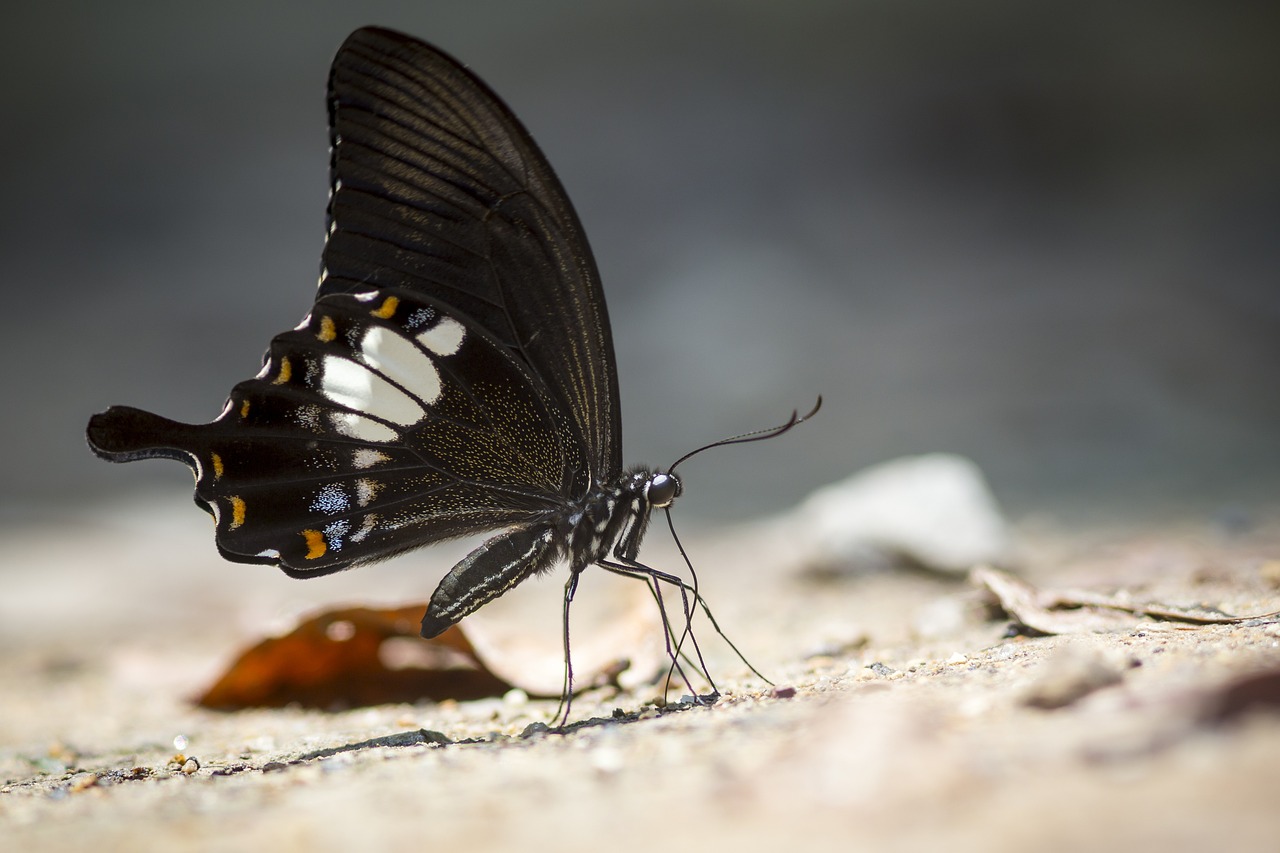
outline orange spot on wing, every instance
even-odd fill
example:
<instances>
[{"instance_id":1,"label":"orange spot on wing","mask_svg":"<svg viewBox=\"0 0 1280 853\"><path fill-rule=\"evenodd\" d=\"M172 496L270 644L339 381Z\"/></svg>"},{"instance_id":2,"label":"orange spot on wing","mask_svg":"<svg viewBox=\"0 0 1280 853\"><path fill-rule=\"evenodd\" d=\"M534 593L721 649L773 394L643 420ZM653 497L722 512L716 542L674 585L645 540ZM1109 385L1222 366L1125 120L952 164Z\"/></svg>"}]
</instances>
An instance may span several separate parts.
<instances>
[{"instance_id":1,"label":"orange spot on wing","mask_svg":"<svg viewBox=\"0 0 1280 853\"><path fill-rule=\"evenodd\" d=\"M276 385L282 385L288 382L291 377L292 371L291 363L287 357L282 357L280 363L278 374L272 383Z\"/></svg>"},{"instance_id":2,"label":"orange spot on wing","mask_svg":"<svg viewBox=\"0 0 1280 853\"><path fill-rule=\"evenodd\" d=\"M372 311L371 314L382 319L390 319L394 314L398 306L399 301L398 297L392 296L388 296L383 302L380 307Z\"/></svg>"},{"instance_id":3,"label":"orange spot on wing","mask_svg":"<svg viewBox=\"0 0 1280 853\"><path fill-rule=\"evenodd\" d=\"M320 531L312 529L307 529L300 532L306 542L308 550L305 558L310 560L317 559L324 555L327 551L327 545L323 535Z\"/></svg>"},{"instance_id":4,"label":"orange spot on wing","mask_svg":"<svg viewBox=\"0 0 1280 853\"><path fill-rule=\"evenodd\" d=\"M215 480L221 478L224 472L224 464L219 454L215 453L211 453L211 462Z\"/></svg>"},{"instance_id":5,"label":"orange spot on wing","mask_svg":"<svg viewBox=\"0 0 1280 853\"><path fill-rule=\"evenodd\" d=\"M332 342L336 337L336 329L335 324L332 318L328 316L322 316L320 323L320 328L317 333L317 338L323 342Z\"/></svg>"},{"instance_id":6,"label":"orange spot on wing","mask_svg":"<svg viewBox=\"0 0 1280 853\"><path fill-rule=\"evenodd\" d=\"M246 399L242 401L239 414L242 419L246 418L249 412L250 408L250 401Z\"/></svg>"},{"instance_id":7,"label":"orange spot on wing","mask_svg":"<svg viewBox=\"0 0 1280 853\"><path fill-rule=\"evenodd\" d=\"M232 513L232 518L229 527L230 530L234 530L243 525L246 515L246 504L244 500L237 496L230 496L228 499L231 505Z\"/></svg>"}]
</instances>

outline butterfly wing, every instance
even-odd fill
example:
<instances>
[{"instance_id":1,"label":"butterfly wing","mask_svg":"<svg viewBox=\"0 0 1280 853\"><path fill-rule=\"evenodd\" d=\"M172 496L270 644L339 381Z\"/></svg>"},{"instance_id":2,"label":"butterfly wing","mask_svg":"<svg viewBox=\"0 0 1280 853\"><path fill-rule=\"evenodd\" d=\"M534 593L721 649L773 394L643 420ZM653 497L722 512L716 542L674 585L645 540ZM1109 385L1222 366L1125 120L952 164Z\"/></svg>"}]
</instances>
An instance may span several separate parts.
<instances>
[{"instance_id":1,"label":"butterfly wing","mask_svg":"<svg viewBox=\"0 0 1280 853\"><path fill-rule=\"evenodd\" d=\"M317 303L301 326L274 338L260 375L235 387L220 418L206 425L180 424L140 410L117 406L91 420L87 438L97 454L117 462L155 456L184 460L196 473L196 502L216 517L218 547L229 560L275 564L294 576L327 573L454 536L501 528L546 530L548 519L595 483L620 471L617 389L610 332L597 271L573 209L545 159L515 117L485 85L446 55L415 39L382 29L353 32L334 60L328 87L332 150L329 226ZM555 548L540 545L538 566L555 556Z\"/></svg>"},{"instance_id":2,"label":"butterfly wing","mask_svg":"<svg viewBox=\"0 0 1280 853\"><path fill-rule=\"evenodd\" d=\"M204 425L183 425L133 408L115 407L93 418L87 435L97 454L117 462L159 456L186 462L196 475L196 502L215 516L218 548L231 561L275 564L296 576L328 573L446 538L502 527L540 526L563 505L560 489L584 463L564 417L550 405L538 379L508 349L481 329L465 326L455 311L416 293L392 288L352 295L335 294L319 299L304 324L273 339L262 373L235 386L219 419Z\"/></svg>"},{"instance_id":3,"label":"butterfly wing","mask_svg":"<svg viewBox=\"0 0 1280 853\"><path fill-rule=\"evenodd\" d=\"M407 288L454 307L516 354L569 416L570 426L587 459L568 492L580 495L593 483L609 479L621 470L618 392L611 336L599 275L576 214L553 171L521 123L487 86L446 54L412 37L368 27L352 33L337 54L330 74L329 101L332 142L330 221L319 290L321 295L384 287Z\"/></svg>"}]
</instances>

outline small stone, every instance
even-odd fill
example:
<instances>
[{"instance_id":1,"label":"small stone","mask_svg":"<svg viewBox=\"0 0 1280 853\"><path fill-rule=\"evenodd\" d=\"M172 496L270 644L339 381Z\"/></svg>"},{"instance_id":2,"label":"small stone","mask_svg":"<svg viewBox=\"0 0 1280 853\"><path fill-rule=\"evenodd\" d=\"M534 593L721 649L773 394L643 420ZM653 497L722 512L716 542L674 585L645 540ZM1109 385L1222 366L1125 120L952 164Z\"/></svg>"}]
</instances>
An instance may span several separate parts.
<instances>
[{"instance_id":1,"label":"small stone","mask_svg":"<svg viewBox=\"0 0 1280 853\"><path fill-rule=\"evenodd\" d=\"M187 775L191 775L195 773L200 769L200 765L197 759L193 757L189 757L181 766L181 772Z\"/></svg>"},{"instance_id":2,"label":"small stone","mask_svg":"<svg viewBox=\"0 0 1280 853\"><path fill-rule=\"evenodd\" d=\"M69 781L66 789L72 793L79 793L97 785L98 779L96 774L89 772L85 772L74 775Z\"/></svg>"},{"instance_id":3,"label":"small stone","mask_svg":"<svg viewBox=\"0 0 1280 853\"><path fill-rule=\"evenodd\" d=\"M1205 702L1202 716L1208 723L1223 723L1238 720L1250 714L1267 714L1274 715L1280 712L1280 667L1240 677L1214 691Z\"/></svg>"},{"instance_id":4,"label":"small stone","mask_svg":"<svg viewBox=\"0 0 1280 853\"><path fill-rule=\"evenodd\" d=\"M1055 709L1067 706L1100 689L1121 682L1122 672L1104 660L1100 654L1080 650L1068 646L1060 649L1042 663L1037 678L1023 697L1023 702L1032 707L1047 709Z\"/></svg>"},{"instance_id":5,"label":"small stone","mask_svg":"<svg viewBox=\"0 0 1280 853\"><path fill-rule=\"evenodd\" d=\"M521 733L520 737L525 739L542 737L548 734L551 730L549 726L545 723L540 721L536 721L527 725Z\"/></svg>"},{"instance_id":6,"label":"small stone","mask_svg":"<svg viewBox=\"0 0 1280 853\"><path fill-rule=\"evenodd\" d=\"M780 699L789 699L794 697L797 692L795 686L777 686L773 688L772 693L773 698Z\"/></svg>"},{"instance_id":7,"label":"small stone","mask_svg":"<svg viewBox=\"0 0 1280 853\"><path fill-rule=\"evenodd\" d=\"M971 461L959 456L939 453L888 461L813 493L791 517L803 533L801 540L813 543L812 561L819 566L845 566L855 564L870 552L879 551L940 572L961 573L979 563L1000 563L1008 551L1007 525L980 469Z\"/></svg>"},{"instance_id":8,"label":"small stone","mask_svg":"<svg viewBox=\"0 0 1280 853\"><path fill-rule=\"evenodd\" d=\"M892 668L878 661L867 665L865 668L882 677L887 677L893 675L896 671Z\"/></svg>"}]
</instances>

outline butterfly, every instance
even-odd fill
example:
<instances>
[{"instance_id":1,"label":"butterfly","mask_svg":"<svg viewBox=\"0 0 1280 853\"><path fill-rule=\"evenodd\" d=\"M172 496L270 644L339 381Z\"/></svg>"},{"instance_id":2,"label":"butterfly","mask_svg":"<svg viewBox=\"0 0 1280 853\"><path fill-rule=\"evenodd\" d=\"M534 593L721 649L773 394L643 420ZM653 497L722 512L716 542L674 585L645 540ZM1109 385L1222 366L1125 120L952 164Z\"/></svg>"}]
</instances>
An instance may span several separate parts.
<instances>
[{"instance_id":1,"label":"butterfly","mask_svg":"<svg viewBox=\"0 0 1280 853\"><path fill-rule=\"evenodd\" d=\"M327 85L331 151L327 236L315 304L297 327L273 338L258 375L234 386L219 417L207 424L184 424L132 407L114 406L89 420L87 442L98 456L117 463L157 457L183 461L195 475L195 502L214 517L217 548L230 561L275 565L294 578L322 576L451 538L497 531L450 570L436 588L422 622L422 636L431 638L531 576L568 563L565 599L566 692L572 679L568 656L568 612L579 574L590 564L649 582L662 606L660 581L679 588L691 619L690 598L704 606L695 586L637 561L653 508L668 509L683 490L674 468L622 467L619 395L610 327L600 278L577 215L552 169L524 127L488 86L444 52L409 36L376 27L351 33L334 58ZM794 415L784 426L719 442L715 446L784 431L804 419Z\"/></svg>"}]
</instances>

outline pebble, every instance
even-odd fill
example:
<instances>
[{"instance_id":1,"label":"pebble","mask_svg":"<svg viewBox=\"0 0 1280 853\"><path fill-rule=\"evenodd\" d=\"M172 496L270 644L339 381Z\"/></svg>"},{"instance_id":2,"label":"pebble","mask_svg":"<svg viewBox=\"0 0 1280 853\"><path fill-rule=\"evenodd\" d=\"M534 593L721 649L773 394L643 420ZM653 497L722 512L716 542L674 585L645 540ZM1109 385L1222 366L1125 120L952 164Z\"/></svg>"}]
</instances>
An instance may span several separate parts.
<instances>
[{"instance_id":1,"label":"pebble","mask_svg":"<svg viewBox=\"0 0 1280 853\"><path fill-rule=\"evenodd\" d=\"M529 738L542 737L548 734L552 729L544 722L536 721L527 725L520 734L520 738Z\"/></svg>"},{"instance_id":2,"label":"pebble","mask_svg":"<svg viewBox=\"0 0 1280 853\"><path fill-rule=\"evenodd\" d=\"M96 774L89 772L83 772L73 776L66 786L68 791L72 793L79 793L97 785L98 779Z\"/></svg>"},{"instance_id":3,"label":"pebble","mask_svg":"<svg viewBox=\"0 0 1280 853\"><path fill-rule=\"evenodd\" d=\"M1042 663L1035 679L1023 696L1024 705L1045 709L1053 709L1065 707L1102 688L1119 683L1123 677L1122 672L1095 652L1076 649L1068 646L1060 649L1051 655Z\"/></svg>"},{"instance_id":4,"label":"pebble","mask_svg":"<svg viewBox=\"0 0 1280 853\"><path fill-rule=\"evenodd\" d=\"M803 533L797 540L814 543L811 561L820 566L854 566L866 559L869 550L885 552L939 572L964 573L976 564L1004 562L1009 546L1008 527L978 465L961 456L937 453L897 459L869 468L839 482L816 491L798 508L790 519Z\"/></svg>"}]
</instances>

